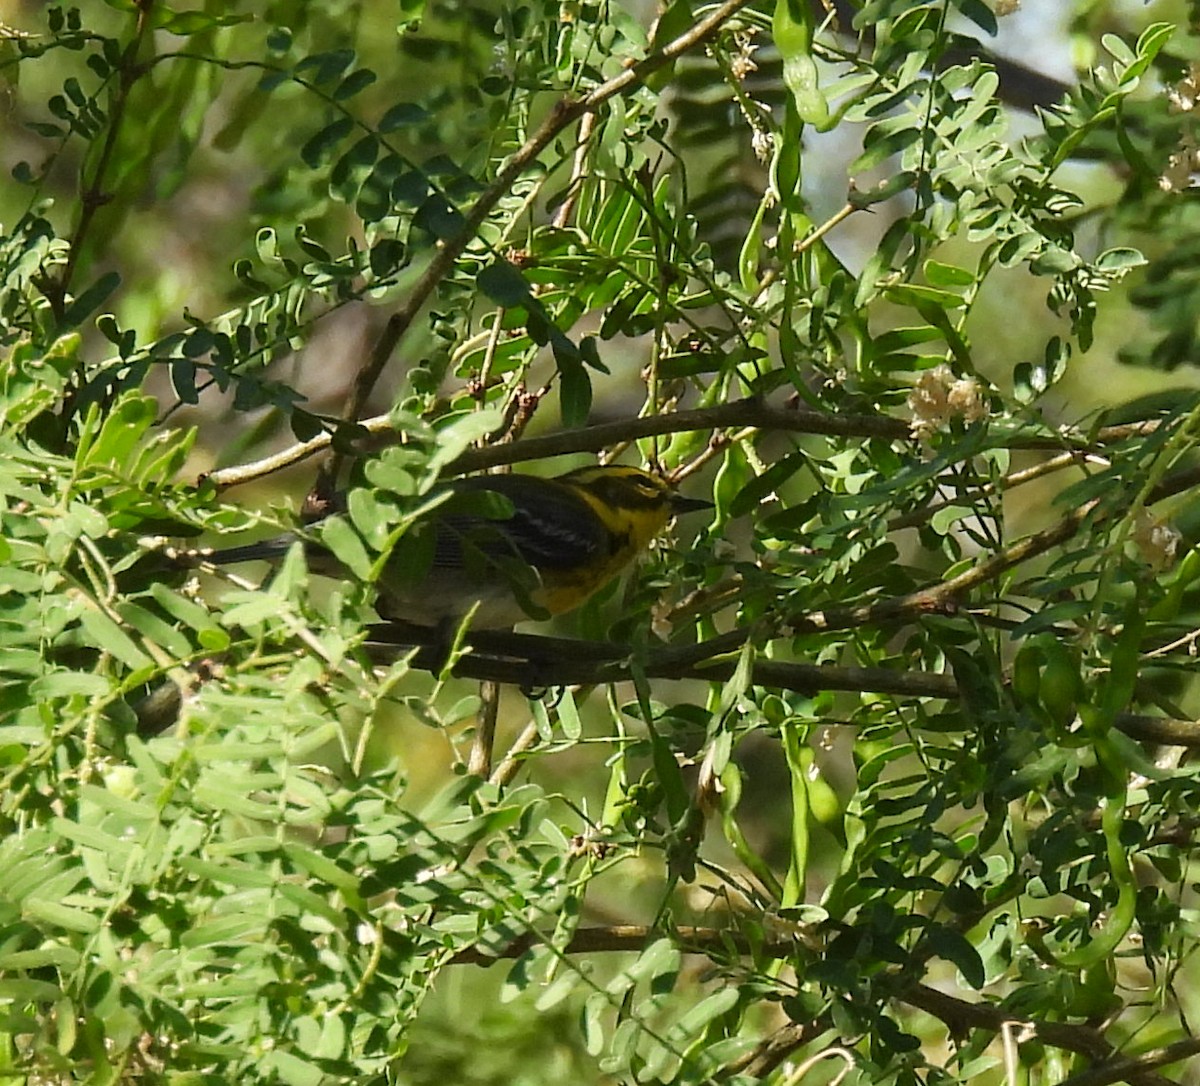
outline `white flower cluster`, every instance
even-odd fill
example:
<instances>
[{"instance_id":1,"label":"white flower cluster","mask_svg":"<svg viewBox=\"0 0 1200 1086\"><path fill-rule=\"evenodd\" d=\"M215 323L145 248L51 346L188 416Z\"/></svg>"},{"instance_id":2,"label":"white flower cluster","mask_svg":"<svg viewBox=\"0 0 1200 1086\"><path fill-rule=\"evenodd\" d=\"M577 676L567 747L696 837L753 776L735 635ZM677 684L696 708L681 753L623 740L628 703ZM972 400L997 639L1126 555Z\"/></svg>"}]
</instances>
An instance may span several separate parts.
<instances>
[{"instance_id":1,"label":"white flower cluster","mask_svg":"<svg viewBox=\"0 0 1200 1086\"><path fill-rule=\"evenodd\" d=\"M1155 516L1146 509L1141 509L1138 514L1134 526L1132 540L1143 561L1153 569L1160 572L1173 567L1182 537L1181 533L1172 526Z\"/></svg>"},{"instance_id":2,"label":"white flower cluster","mask_svg":"<svg viewBox=\"0 0 1200 1086\"><path fill-rule=\"evenodd\" d=\"M922 374L907 398L907 403L914 416L911 425L912 434L920 440L928 440L932 434L955 418L961 418L968 422L978 421L986 416L988 408L983 389L975 377L957 377L948 365L942 364Z\"/></svg>"},{"instance_id":3,"label":"white flower cluster","mask_svg":"<svg viewBox=\"0 0 1200 1086\"><path fill-rule=\"evenodd\" d=\"M1159 188L1165 192L1180 192L1191 188L1195 174L1200 167L1200 145L1194 131L1184 131L1181 136L1178 148L1169 158L1167 168L1159 179ZM1200 103L1200 64L1192 62L1187 76L1168 90L1168 102L1171 112L1181 114L1195 114Z\"/></svg>"}]
</instances>

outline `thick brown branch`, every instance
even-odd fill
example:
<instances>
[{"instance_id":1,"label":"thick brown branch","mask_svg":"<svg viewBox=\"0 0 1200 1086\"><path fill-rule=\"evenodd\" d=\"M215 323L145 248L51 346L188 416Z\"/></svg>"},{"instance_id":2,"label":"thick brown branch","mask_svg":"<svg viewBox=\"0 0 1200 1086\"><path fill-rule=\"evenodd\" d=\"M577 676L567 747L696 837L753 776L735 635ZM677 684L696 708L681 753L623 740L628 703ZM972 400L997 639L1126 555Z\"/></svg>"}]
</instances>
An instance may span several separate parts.
<instances>
[{"instance_id":1,"label":"thick brown branch","mask_svg":"<svg viewBox=\"0 0 1200 1086\"><path fill-rule=\"evenodd\" d=\"M1112 1054L1112 1047L1098 1032L1089 1027L1053 1022L1037 1022L1025 1016L988 1003L967 1001L922 984L916 984L898 997L904 1003L927 1013L946 1024L952 1034L962 1034L971 1029L984 1029L998 1032L1006 1022L1033 1027L1041 1040L1057 1047L1080 1053L1094 1059L1103 1059Z\"/></svg>"},{"instance_id":2,"label":"thick brown branch","mask_svg":"<svg viewBox=\"0 0 1200 1086\"><path fill-rule=\"evenodd\" d=\"M675 433L737 427L826 436L912 441L911 426L907 421L883 414L845 414L806 409L773 407L753 398L716 406L624 420L555 433L514 443L469 450L452 463L451 473L463 473L508 464L580 452L597 452L620 442ZM1017 430L999 437L997 447L1034 450L1092 449L1154 431L1158 424L1155 419L1143 422L1102 428L1093 434L1066 429L1054 434L1033 434Z\"/></svg>"},{"instance_id":3,"label":"thick brown branch","mask_svg":"<svg viewBox=\"0 0 1200 1086\"><path fill-rule=\"evenodd\" d=\"M775 408L753 398L718 406L622 420L531 438L508 446L496 445L468 450L451 464L451 472L462 473L507 464L581 452L598 452L618 443L675 433L751 426L755 428L831 436L860 437L905 440L911 436L910 426L905 421L884 415L844 415L803 409Z\"/></svg>"},{"instance_id":4,"label":"thick brown branch","mask_svg":"<svg viewBox=\"0 0 1200 1086\"><path fill-rule=\"evenodd\" d=\"M1107 1086L1112 1083L1122 1082L1163 1084L1163 1086L1176 1086L1171 1080L1162 1076L1150 1074L1154 1069L1181 1061L1200 1052L1200 1039L1188 1038L1145 1053L1140 1056L1114 1060L1068 1077L1060 1086Z\"/></svg>"},{"instance_id":5,"label":"thick brown branch","mask_svg":"<svg viewBox=\"0 0 1200 1086\"><path fill-rule=\"evenodd\" d=\"M1168 1079L1153 1073L1153 1068L1185 1058L1200 1050L1196 1041L1190 1040L1168 1048L1178 1050L1168 1053L1166 1049L1135 1059L1116 1058L1117 1051L1102 1033L1090 1026L1079 1024L1040 1021L988 1003L966 1001L924 985L916 985L898 997L902 1002L922 1010L943 1022L956 1034L975 1028L998 1032L1007 1023L1027 1028L1042 1042L1064 1050L1078 1052L1098 1065L1065 1081L1076 1085L1105 1086L1109 1083L1125 1081L1141 1086L1173 1086ZM1155 1054L1163 1057L1154 1062Z\"/></svg>"},{"instance_id":6,"label":"thick brown branch","mask_svg":"<svg viewBox=\"0 0 1200 1086\"><path fill-rule=\"evenodd\" d=\"M676 433L741 428L839 437L894 440L911 440L911 428L906 421L882 414L851 414L772 407L757 399L746 399L716 406L622 420L549 434L541 437L469 450L447 467L447 476L579 452L597 452L619 443ZM1045 435L1014 431L1002 437L996 445L1013 449L1089 451L1153 431L1159 424L1157 419L1102 428L1094 433L1071 429ZM203 478L221 489L249 481L292 465L328 449L333 439L327 434L292 447L263 460L210 473ZM379 416L361 424L375 435L385 434L390 424L388 416Z\"/></svg>"},{"instance_id":7,"label":"thick brown branch","mask_svg":"<svg viewBox=\"0 0 1200 1086\"><path fill-rule=\"evenodd\" d=\"M635 671L635 656L628 646L598 642L479 630L470 634L472 649L457 661L454 672L460 678L502 682L526 688L598 684L630 680ZM947 674L758 660L752 665L751 682L755 685L813 693L820 691L870 692L894 696L957 700L960 692L955 679ZM754 631L739 630L685 649L663 648L636 661L637 666L647 678L726 681L737 668L736 651ZM430 647L412 661L416 667L439 667L441 659L436 632L425 627L393 622L372 627L377 638L366 649L381 660L393 660L400 646L423 645ZM1115 726L1138 741L1200 748L1200 722L1122 713Z\"/></svg>"},{"instance_id":8,"label":"thick brown branch","mask_svg":"<svg viewBox=\"0 0 1200 1086\"><path fill-rule=\"evenodd\" d=\"M729 1065L721 1079L738 1075L744 1076L745 1081L762 1081L794 1053L811 1043L832 1027L824 1015L809 1022L785 1026L775 1032L760 1045Z\"/></svg>"}]
</instances>

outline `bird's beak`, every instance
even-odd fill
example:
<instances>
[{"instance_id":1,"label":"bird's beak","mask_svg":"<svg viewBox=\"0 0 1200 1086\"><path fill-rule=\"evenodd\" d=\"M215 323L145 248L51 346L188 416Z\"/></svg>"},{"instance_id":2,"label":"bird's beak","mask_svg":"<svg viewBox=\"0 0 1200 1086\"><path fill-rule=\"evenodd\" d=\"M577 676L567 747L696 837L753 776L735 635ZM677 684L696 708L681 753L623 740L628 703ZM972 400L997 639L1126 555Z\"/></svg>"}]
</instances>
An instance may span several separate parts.
<instances>
[{"instance_id":1,"label":"bird's beak","mask_svg":"<svg viewBox=\"0 0 1200 1086\"><path fill-rule=\"evenodd\" d=\"M714 508L713 502L702 499L691 498L676 494L672 494L670 501L670 506L673 514L677 515L690 512Z\"/></svg>"}]
</instances>

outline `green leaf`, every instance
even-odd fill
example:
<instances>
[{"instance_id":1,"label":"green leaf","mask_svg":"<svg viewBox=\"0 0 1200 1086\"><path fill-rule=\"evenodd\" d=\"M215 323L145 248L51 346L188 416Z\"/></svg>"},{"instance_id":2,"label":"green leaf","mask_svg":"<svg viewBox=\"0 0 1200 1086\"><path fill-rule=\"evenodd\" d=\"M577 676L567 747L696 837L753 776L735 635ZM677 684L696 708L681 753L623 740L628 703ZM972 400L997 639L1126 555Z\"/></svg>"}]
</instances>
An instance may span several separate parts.
<instances>
[{"instance_id":1,"label":"green leaf","mask_svg":"<svg viewBox=\"0 0 1200 1086\"><path fill-rule=\"evenodd\" d=\"M153 667L153 662L116 623L108 615L93 607L87 607L81 612L80 623L92 645L110 654L133 670Z\"/></svg>"},{"instance_id":2,"label":"green leaf","mask_svg":"<svg viewBox=\"0 0 1200 1086\"><path fill-rule=\"evenodd\" d=\"M312 82L318 84L327 83L337 78L354 63L356 56L354 49L344 48L309 55L297 63L294 70L296 75L308 75Z\"/></svg>"},{"instance_id":3,"label":"green leaf","mask_svg":"<svg viewBox=\"0 0 1200 1086\"><path fill-rule=\"evenodd\" d=\"M37 677L31 685L31 694L40 701L79 695L89 697L99 697L108 693L112 686L111 682L100 675L62 670L57 670Z\"/></svg>"},{"instance_id":4,"label":"green leaf","mask_svg":"<svg viewBox=\"0 0 1200 1086\"><path fill-rule=\"evenodd\" d=\"M1129 271L1147 264L1146 258L1140 251L1130 248L1112 248L1100 254L1096 259L1096 265L1099 270L1114 276L1121 276Z\"/></svg>"},{"instance_id":5,"label":"green leaf","mask_svg":"<svg viewBox=\"0 0 1200 1086\"><path fill-rule=\"evenodd\" d=\"M382 146L374 135L367 135L360 139L335 162L330 171L329 189L331 193L347 203L354 201L366 179L372 172Z\"/></svg>"},{"instance_id":6,"label":"green leaf","mask_svg":"<svg viewBox=\"0 0 1200 1086\"><path fill-rule=\"evenodd\" d=\"M197 631L218 632L219 628L213 616L203 607L191 599L171 590L166 584L156 581L150 585L150 592L155 601L169 614L178 621Z\"/></svg>"},{"instance_id":7,"label":"green leaf","mask_svg":"<svg viewBox=\"0 0 1200 1086\"><path fill-rule=\"evenodd\" d=\"M177 36L190 36L224 26L229 26L254 20L254 16L249 14L218 14L202 11L173 12L168 9L155 7L153 21L155 26Z\"/></svg>"},{"instance_id":8,"label":"green leaf","mask_svg":"<svg viewBox=\"0 0 1200 1086\"><path fill-rule=\"evenodd\" d=\"M429 117L428 112L418 104L409 102L400 102L388 109L377 125L378 130L383 133L388 133L403 127L424 123Z\"/></svg>"},{"instance_id":9,"label":"green leaf","mask_svg":"<svg viewBox=\"0 0 1200 1086\"><path fill-rule=\"evenodd\" d=\"M419 28L420 23L424 15L428 0L399 0L398 6L400 18L399 29L406 31L413 31Z\"/></svg>"},{"instance_id":10,"label":"green leaf","mask_svg":"<svg viewBox=\"0 0 1200 1086\"><path fill-rule=\"evenodd\" d=\"M560 364L559 370L560 380L560 400L563 425L568 428L577 428L586 425L591 411L592 397L592 385L586 370L582 365L572 364L564 365Z\"/></svg>"},{"instance_id":11,"label":"green leaf","mask_svg":"<svg viewBox=\"0 0 1200 1086\"><path fill-rule=\"evenodd\" d=\"M66 946L48 946L38 949L0 953L0 971L25 970L34 969L50 966L70 972L77 968L81 955L75 950Z\"/></svg>"},{"instance_id":12,"label":"green leaf","mask_svg":"<svg viewBox=\"0 0 1200 1086\"><path fill-rule=\"evenodd\" d=\"M966 303L960 294L950 290L946 290L914 284L898 284L888 288L885 292L886 297L897 304L912 306L916 308L927 305L935 306L941 309L953 309L960 308Z\"/></svg>"},{"instance_id":13,"label":"green leaf","mask_svg":"<svg viewBox=\"0 0 1200 1086\"><path fill-rule=\"evenodd\" d=\"M160 646L177 658L184 658L191 652L192 646L186 637L163 620L157 615L133 602L125 600L116 605L121 621L136 630L151 643Z\"/></svg>"},{"instance_id":14,"label":"green leaf","mask_svg":"<svg viewBox=\"0 0 1200 1086\"><path fill-rule=\"evenodd\" d=\"M62 328L80 327L95 311L100 308L121 283L121 275L113 270L104 274L71 301L67 307L62 320Z\"/></svg>"},{"instance_id":15,"label":"green leaf","mask_svg":"<svg viewBox=\"0 0 1200 1086\"><path fill-rule=\"evenodd\" d=\"M731 1011L738 1003L741 997L737 987L728 986L709 995L687 1011L675 1026L675 1030L684 1037L692 1037L717 1018Z\"/></svg>"},{"instance_id":16,"label":"green leaf","mask_svg":"<svg viewBox=\"0 0 1200 1086\"><path fill-rule=\"evenodd\" d=\"M503 412L496 406L452 417L435 431L437 446L427 463L426 470L429 477L436 477L446 465L450 464L475 443L495 432L504 422Z\"/></svg>"},{"instance_id":17,"label":"green leaf","mask_svg":"<svg viewBox=\"0 0 1200 1086\"><path fill-rule=\"evenodd\" d=\"M507 307L515 307L523 304L530 298L530 287L518 270L506 260L498 258L479 272L476 279L476 284L482 292L499 305Z\"/></svg>"},{"instance_id":18,"label":"green leaf","mask_svg":"<svg viewBox=\"0 0 1200 1086\"><path fill-rule=\"evenodd\" d=\"M925 276L930 286L937 288L965 288L973 286L976 280L976 274L968 269L943 263L935 260L927 260L923 266Z\"/></svg>"},{"instance_id":19,"label":"green leaf","mask_svg":"<svg viewBox=\"0 0 1200 1086\"><path fill-rule=\"evenodd\" d=\"M955 0L955 8L989 35L995 37L998 32L998 25L996 15L990 6L983 0Z\"/></svg>"},{"instance_id":20,"label":"green leaf","mask_svg":"<svg viewBox=\"0 0 1200 1086\"><path fill-rule=\"evenodd\" d=\"M982 960L976 948L959 932L939 924L931 924L926 931L926 936L933 951L940 957L955 965L964 979L972 988L979 989L985 984L985 972Z\"/></svg>"},{"instance_id":21,"label":"green leaf","mask_svg":"<svg viewBox=\"0 0 1200 1086\"><path fill-rule=\"evenodd\" d=\"M351 871L345 869L315 850L296 844L286 844L283 849L285 855L300 868L315 877L344 892L357 893L361 880Z\"/></svg>"},{"instance_id":22,"label":"green leaf","mask_svg":"<svg viewBox=\"0 0 1200 1086\"><path fill-rule=\"evenodd\" d=\"M412 223L439 241L453 241L465 230L466 221L462 213L439 192L435 192L424 200L417 209Z\"/></svg>"},{"instance_id":23,"label":"green leaf","mask_svg":"<svg viewBox=\"0 0 1200 1086\"><path fill-rule=\"evenodd\" d=\"M337 560L345 566L360 580L368 580L372 567L372 560L365 547L361 538L348 521L340 517L329 517L320 523L320 536L322 544L327 547Z\"/></svg>"},{"instance_id":24,"label":"green leaf","mask_svg":"<svg viewBox=\"0 0 1200 1086\"><path fill-rule=\"evenodd\" d=\"M335 149L354 129L353 121L347 117L339 117L311 136L300 149L299 153L302 160L312 169L317 169L332 159Z\"/></svg>"},{"instance_id":25,"label":"green leaf","mask_svg":"<svg viewBox=\"0 0 1200 1086\"><path fill-rule=\"evenodd\" d=\"M60 1000L62 992L58 986L39 980L3 977L0 981L0 1000L19 1004L26 1003L54 1003Z\"/></svg>"},{"instance_id":26,"label":"green leaf","mask_svg":"<svg viewBox=\"0 0 1200 1086\"><path fill-rule=\"evenodd\" d=\"M96 913L52 901L31 897L22 902L22 912L33 919L55 928L83 934L93 934L101 928L102 917Z\"/></svg>"},{"instance_id":27,"label":"green leaf","mask_svg":"<svg viewBox=\"0 0 1200 1086\"><path fill-rule=\"evenodd\" d=\"M335 90L331 96L335 101L342 101L354 96L377 81L377 75L369 69L362 68L355 71L345 78Z\"/></svg>"},{"instance_id":28,"label":"green leaf","mask_svg":"<svg viewBox=\"0 0 1200 1086\"><path fill-rule=\"evenodd\" d=\"M864 143L864 151L851 165L850 170L855 173L865 173L881 165L888 159L898 155L921 139L921 131L906 120L899 120L886 125L881 123L868 130Z\"/></svg>"},{"instance_id":29,"label":"green leaf","mask_svg":"<svg viewBox=\"0 0 1200 1086\"><path fill-rule=\"evenodd\" d=\"M792 95L792 103L800 120L822 129L828 126L830 119L829 104L819 85L819 70L812 54L814 11L804 0L776 0L772 22L772 36L783 59L783 79Z\"/></svg>"}]
</instances>

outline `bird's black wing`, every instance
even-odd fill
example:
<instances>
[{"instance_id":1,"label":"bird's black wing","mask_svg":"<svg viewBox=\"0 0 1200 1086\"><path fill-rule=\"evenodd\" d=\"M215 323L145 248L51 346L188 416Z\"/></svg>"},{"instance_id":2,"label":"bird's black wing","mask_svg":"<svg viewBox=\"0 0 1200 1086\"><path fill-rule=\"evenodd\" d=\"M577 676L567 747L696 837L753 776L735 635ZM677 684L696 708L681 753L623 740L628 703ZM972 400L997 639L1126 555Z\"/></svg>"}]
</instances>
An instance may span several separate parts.
<instances>
[{"instance_id":1,"label":"bird's black wing","mask_svg":"<svg viewBox=\"0 0 1200 1086\"><path fill-rule=\"evenodd\" d=\"M432 559L433 569L453 570L479 566L480 560L501 563L511 558L540 570L571 569L612 551L612 537L586 501L569 488L553 481L524 475L490 475L459 479L448 485L453 496L446 511L436 510L430 518L435 534ZM247 545L210 552L202 557L218 565L261 559L278 561L298 539L295 535L285 534ZM498 494L512 505L511 515L494 518L485 509L471 510L471 495ZM329 558L329 552L319 544L306 542L306 555L318 570Z\"/></svg>"},{"instance_id":2,"label":"bird's black wing","mask_svg":"<svg viewBox=\"0 0 1200 1086\"><path fill-rule=\"evenodd\" d=\"M436 533L433 568L464 568L466 550L494 559L515 558L535 568L544 570L567 569L586 563L611 550L610 534L589 505L570 488L549 480L519 475L470 477L451 484L454 494L468 496L485 492L499 494L513 506L511 515L498 520L471 511L436 513Z\"/></svg>"}]
</instances>

